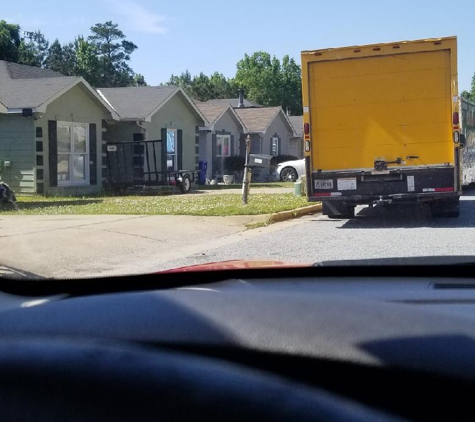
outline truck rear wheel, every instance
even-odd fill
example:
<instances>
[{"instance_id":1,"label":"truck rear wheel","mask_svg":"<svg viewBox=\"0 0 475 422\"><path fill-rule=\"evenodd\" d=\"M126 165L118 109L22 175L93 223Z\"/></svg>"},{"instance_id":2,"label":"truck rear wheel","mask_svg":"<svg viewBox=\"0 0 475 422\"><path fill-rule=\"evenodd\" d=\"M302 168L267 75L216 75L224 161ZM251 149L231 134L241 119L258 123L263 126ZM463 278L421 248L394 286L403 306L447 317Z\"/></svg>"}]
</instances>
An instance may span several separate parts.
<instances>
[{"instance_id":1,"label":"truck rear wheel","mask_svg":"<svg viewBox=\"0 0 475 422\"><path fill-rule=\"evenodd\" d=\"M434 201L431 205L431 213L433 218L458 218L460 214L459 199L458 197L457 199L447 200Z\"/></svg>"},{"instance_id":2,"label":"truck rear wheel","mask_svg":"<svg viewBox=\"0 0 475 422\"><path fill-rule=\"evenodd\" d=\"M328 204L327 202L323 202L322 210L322 214L327 216L332 219L342 219L353 218L355 215L355 207L353 206L342 205L334 203Z\"/></svg>"}]
</instances>

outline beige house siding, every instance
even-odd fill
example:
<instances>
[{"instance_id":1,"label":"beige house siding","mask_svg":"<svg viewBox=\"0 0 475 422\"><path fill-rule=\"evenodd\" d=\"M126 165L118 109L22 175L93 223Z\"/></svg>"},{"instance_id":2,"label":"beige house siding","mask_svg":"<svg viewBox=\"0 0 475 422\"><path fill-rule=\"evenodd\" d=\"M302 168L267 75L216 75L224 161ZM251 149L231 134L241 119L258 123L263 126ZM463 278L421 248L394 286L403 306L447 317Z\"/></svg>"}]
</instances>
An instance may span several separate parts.
<instances>
[{"instance_id":1,"label":"beige house siding","mask_svg":"<svg viewBox=\"0 0 475 422\"><path fill-rule=\"evenodd\" d=\"M197 126L201 126L205 123L192 111L191 107L182 96L178 93L171 98L152 118L151 122L145 123L147 140L157 140L161 139L161 129L173 129L182 130L183 147L182 156L183 169L188 170L194 170L196 166L196 161L198 157L196 153L196 142L195 138Z\"/></svg>"},{"instance_id":2,"label":"beige house siding","mask_svg":"<svg viewBox=\"0 0 475 422\"><path fill-rule=\"evenodd\" d=\"M237 122L235 117L232 115L230 109L222 115L220 119L215 122L214 126L214 130L207 135L207 149L208 153L207 162L208 160L207 178L212 179L216 173L222 176L221 170L225 170L224 165L224 158L217 157L213 157L213 151L216 151L216 145L212 146L215 141L215 135L222 134L232 135L233 142L231 154L234 155L239 155L240 145L240 140L242 129L241 125Z\"/></svg>"},{"instance_id":3,"label":"beige house siding","mask_svg":"<svg viewBox=\"0 0 475 422\"><path fill-rule=\"evenodd\" d=\"M135 133L142 133L142 129L134 122L121 122L113 121L107 123L107 131L105 137L108 142L130 142L134 140L133 138Z\"/></svg>"},{"instance_id":4,"label":"beige house siding","mask_svg":"<svg viewBox=\"0 0 475 422\"><path fill-rule=\"evenodd\" d=\"M41 140L43 141L43 175L44 191L46 194L59 195L75 195L99 193L102 189L102 161L101 157L102 145L102 120L108 118L108 114L102 105L84 88L80 85L76 85L48 106L46 112L40 119L35 122L35 126L42 128L43 136ZM66 186L50 187L49 173L48 140L48 122L49 120L92 124L96 124L96 138L98 155L97 164L97 184L86 186Z\"/></svg>"},{"instance_id":5,"label":"beige house siding","mask_svg":"<svg viewBox=\"0 0 475 422\"><path fill-rule=\"evenodd\" d=\"M33 118L22 117L22 114L0 114L0 162L10 161L11 167L0 170L0 181L6 182L17 193L23 193L30 194L36 192L35 176L34 125L35 122Z\"/></svg>"},{"instance_id":6,"label":"beige house siding","mask_svg":"<svg viewBox=\"0 0 475 422\"><path fill-rule=\"evenodd\" d=\"M284 119L283 113L279 113L273 121L269 126L263 138L262 153L265 154L271 154L271 137L276 136L280 138L280 155L287 155L289 152L289 139L293 134L289 126Z\"/></svg>"}]
</instances>

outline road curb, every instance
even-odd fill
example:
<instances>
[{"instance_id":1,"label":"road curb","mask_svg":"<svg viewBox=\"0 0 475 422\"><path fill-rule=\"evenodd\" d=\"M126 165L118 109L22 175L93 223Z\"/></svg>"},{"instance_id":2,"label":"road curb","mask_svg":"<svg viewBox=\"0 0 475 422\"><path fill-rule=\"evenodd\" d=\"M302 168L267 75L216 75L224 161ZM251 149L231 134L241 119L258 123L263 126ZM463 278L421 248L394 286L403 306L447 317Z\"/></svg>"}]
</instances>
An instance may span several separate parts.
<instances>
[{"instance_id":1,"label":"road curb","mask_svg":"<svg viewBox=\"0 0 475 422\"><path fill-rule=\"evenodd\" d=\"M270 215L268 223L273 223L280 222L300 217L306 215L313 214L319 212L321 212L322 208L322 204L321 203L312 205L295 209L294 210L279 212Z\"/></svg>"}]
</instances>

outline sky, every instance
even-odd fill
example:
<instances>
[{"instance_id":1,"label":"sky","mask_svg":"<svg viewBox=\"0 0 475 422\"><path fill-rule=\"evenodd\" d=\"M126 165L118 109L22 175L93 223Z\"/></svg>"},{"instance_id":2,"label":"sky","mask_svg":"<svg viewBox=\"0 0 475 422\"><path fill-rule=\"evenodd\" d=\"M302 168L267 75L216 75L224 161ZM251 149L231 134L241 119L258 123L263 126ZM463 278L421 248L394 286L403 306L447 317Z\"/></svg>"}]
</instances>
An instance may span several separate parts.
<instances>
[{"instance_id":1,"label":"sky","mask_svg":"<svg viewBox=\"0 0 475 422\"><path fill-rule=\"evenodd\" d=\"M128 40L136 44L138 49L132 56L130 64L134 72L143 74L148 85L157 85L168 80L172 74L177 75L188 69L193 76L202 72L209 75L217 71L228 77L235 76L236 64L244 55L259 51L265 51L280 58L288 54L299 63L301 50L429 38L456 35L458 39L459 90L470 89L471 79L475 72L475 26L473 22L474 0L444 1L440 0L212 0L83 0L76 2L44 0L40 3L30 0L14 1L0 0L0 19L19 24L24 31L41 30L52 43L57 37L62 44L71 41L78 35L89 35L91 26L111 20L119 25Z\"/></svg>"}]
</instances>

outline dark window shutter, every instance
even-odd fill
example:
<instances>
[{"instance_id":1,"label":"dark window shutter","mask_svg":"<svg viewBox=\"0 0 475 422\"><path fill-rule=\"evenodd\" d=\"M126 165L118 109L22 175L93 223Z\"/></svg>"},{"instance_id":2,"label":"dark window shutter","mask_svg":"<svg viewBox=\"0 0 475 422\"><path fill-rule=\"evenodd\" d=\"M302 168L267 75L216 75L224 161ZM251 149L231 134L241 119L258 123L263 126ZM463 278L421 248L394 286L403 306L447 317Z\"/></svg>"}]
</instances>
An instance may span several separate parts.
<instances>
[{"instance_id":1,"label":"dark window shutter","mask_svg":"<svg viewBox=\"0 0 475 422\"><path fill-rule=\"evenodd\" d=\"M49 182L51 187L56 187L58 184L58 180L57 169L58 165L57 142L57 122L49 120L48 123L48 136L49 146L48 150L49 154L49 177L50 181Z\"/></svg>"},{"instance_id":2,"label":"dark window shutter","mask_svg":"<svg viewBox=\"0 0 475 422\"><path fill-rule=\"evenodd\" d=\"M162 127L161 132L161 171L166 173L167 169L167 129Z\"/></svg>"},{"instance_id":3,"label":"dark window shutter","mask_svg":"<svg viewBox=\"0 0 475 422\"><path fill-rule=\"evenodd\" d=\"M231 140L230 155L233 156L235 155L235 146L234 135L231 135Z\"/></svg>"},{"instance_id":4,"label":"dark window shutter","mask_svg":"<svg viewBox=\"0 0 475 422\"><path fill-rule=\"evenodd\" d=\"M98 156L97 139L96 124L91 123L89 126L89 146L90 168L90 185L97 185L97 170Z\"/></svg>"},{"instance_id":5,"label":"dark window shutter","mask_svg":"<svg viewBox=\"0 0 475 422\"><path fill-rule=\"evenodd\" d=\"M217 138L216 134L213 134L212 137L212 162L213 163L208 163L208 167L211 164L211 173L213 177L216 172L218 170L216 169L216 165L217 157L216 159L217 149Z\"/></svg>"},{"instance_id":6,"label":"dark window shutter","mask_svg":"<svg viewBox=\"0 0 475 422\"><path fill-rule=\"evenodd\" d=\"M177 152L176 150L177 158L177 164L178 170L182 170L183 168L183 131L179 129L178 131L177 129Z\"/></svg>"}]
</instances>

